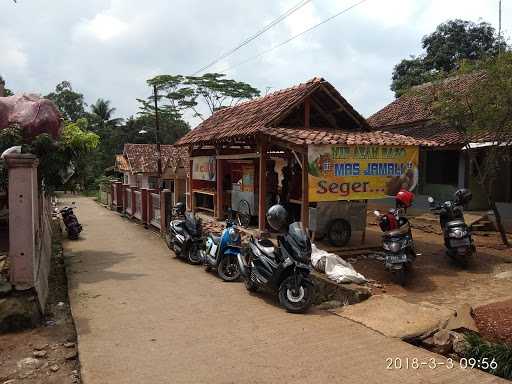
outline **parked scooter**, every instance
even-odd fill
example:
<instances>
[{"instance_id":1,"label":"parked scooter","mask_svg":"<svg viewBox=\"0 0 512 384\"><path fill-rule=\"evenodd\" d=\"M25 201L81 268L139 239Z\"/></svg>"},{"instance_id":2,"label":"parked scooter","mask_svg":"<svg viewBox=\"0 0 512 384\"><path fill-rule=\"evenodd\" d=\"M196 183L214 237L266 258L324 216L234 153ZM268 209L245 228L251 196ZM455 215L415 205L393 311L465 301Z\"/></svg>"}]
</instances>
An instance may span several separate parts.
<instances>
[{"instance_id":1,"label":"parked scooter","mask_svg":"<svg viewBox=\"0 0 512 384\"><path fill-rule=\"evenodd\" d=\"M238 280L240 276L240 272L237 258L241 251L241 237L239 232L232 217L232 211L230 211L229 217L226 221L226 227L222 232L220 237L216 236L211 233L207 236L203 257L204 263L208 269L216 269L219 276L225 281L233 281Z\"/></svg>"},{"instance_id":2,"label":"parked scooter","mask_svg":"<svg viewBox=\"0 0 512 384\"><path fill-rule=\"evenodd\" d=\"M82 231L82 226L79 222L76 215L74 213L75 203L73 202L71 207L66 206L59 210L59 214L60 213L68 234L68 238L72 240L77 240L81 231Z\"/></svg>"},{"instance_id":3,"label":"parked scooter","mask_svg":"<svg viewBox=\"0 0 512 384\"><path fill-rule=\"evenodd\" d=\"M306 312L312 304L314 295L314 285L309 275L311 270L310 263L312 249L310 240L308 235L299 221L289 225L286 234L278 236L278 248L274 247L273 243L268 239L259 240L251 237L246 255L239 255L238 259L241 273L244 279L247 290L254 291L261 287L266 287L277 291L280 304L290 312L297 313ZM286 228L288 222L287 211L280 205L273 205L267 213L267 221L272 228L279 232Z\"/></svg>"},{"instance_id":4,"label":"parked scooter","mask_svg":"<svg viewBox=\"0 0 512 384\"><path fill-rule=\"evenodd\" d=\"M427 197L432 210L440 215L440 224L443 231L444 239L446 250L446 254L456 262L463 267L467 267L468 263L476 252L476 248L472 238L471 229L465 224L463 207L470 202L472 195L471 191L467 189L459 189L454 194L454 200L441 203L436 203L433 197Z\"/></svg>"},{"instance_id":5,"label":"parked scooter","mask_svg":"<svg viewBox=\"0 0 512 384\"><path fill-rule=\"evenodd\" d=\"M177 257L187 260L191 264L200 264L202 261L201 249L202 241L202 224L200 219L190 212L185 212L186 208L184 203L180 202L173 208L172 216L166 232L166 241L168 248L175 252Z\"/></svg>"},{"instance_id":6,"label":"parked scooter","mask_svg":"<svg viewBox=\"0 0 512 384\"><path fill-rule=\"evenodd\" d=\"M388 210L388 213L384 214L377 210L373 212L378 218L379 226L384 233L382 239L382 243L385 254L385 268L393 274L393 279L402 286L406 284L407 276L417 255L416 252L409 221L405 215L407 207L410 207L414 198L414 194L406 190L402 190L395 196L396 204L396 208Z\"/></svg>"}]
</instances>

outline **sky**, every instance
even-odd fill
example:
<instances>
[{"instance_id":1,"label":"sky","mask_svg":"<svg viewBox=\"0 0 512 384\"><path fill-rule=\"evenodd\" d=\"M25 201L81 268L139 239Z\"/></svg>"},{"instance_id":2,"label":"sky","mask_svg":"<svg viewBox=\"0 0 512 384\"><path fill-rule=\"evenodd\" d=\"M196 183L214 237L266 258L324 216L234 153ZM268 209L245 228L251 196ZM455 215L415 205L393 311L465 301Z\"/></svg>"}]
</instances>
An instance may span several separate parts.
<instances>
[{"instance_id":1,"label":"sky","mask_svg":"<svg viewBox=\"0 0 512 384\"><path fill-rule=\"evenodd\" d=\"M79 0L0 0L0 75L7 81L7 87L17 92L48 94L62 80L70 80L74 89L84 94L87 104L93 104L97 98L110 99L118 117L127 117L137 112L137 98L146 98L151 92L145 81L157 74L176 74L189 75L238 44L299 2L292 0ZM401 59L421 53L421 38L434 30L439 23L455 18L488 22L498 27L498 0L369 0L276 50L241 65L237 64L279 43L346 8L359 0L312 0L298 11L234 54L222 60L208 71L222 71L231 67L226 73L227 77L246 82L259 89L263 94L300 83L317 76L323 77L334 85L362 116L368 117L394 99L389 88L393 68ZM507 39L512 29L512 0L503 0L503 31ZM186 116L193 128L198 120Z\"/></svg>"}]
</instances>

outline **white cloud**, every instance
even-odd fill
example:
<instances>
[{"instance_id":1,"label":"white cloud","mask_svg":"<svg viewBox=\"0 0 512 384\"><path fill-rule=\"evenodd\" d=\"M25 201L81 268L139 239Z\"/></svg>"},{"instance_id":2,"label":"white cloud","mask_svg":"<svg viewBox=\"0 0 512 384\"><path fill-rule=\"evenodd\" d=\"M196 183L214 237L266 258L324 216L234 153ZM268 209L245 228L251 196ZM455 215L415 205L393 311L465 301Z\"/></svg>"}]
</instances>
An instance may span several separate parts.
<instances>
[{"instance_id":1,"label":"white cloud","mask_svg":"<svg viewBox=\"0 0 512 384\"><path fill-rule=\"evenodd\" d=\"M89 34L102 41L106 41L121 35L128 29L129 25L115 17L105 14L100 13L90 20L85 21L77 27L78 33L82 33Z\"/></svg>"},{"instance_id":2,"label":"white cloud","mask_svg":"<svg viewBox=\"0 0 512 384\"><path fill-rule=\"evenodd\" d=\"M298 0L273 1L203 0L154 0L150 2L135 0L53 0L44 2L36 1L0 1L1 24L0 29L0 73L13 90L48 93L62 80L70 80L76 90L83 92L88 103L92 103L99 97L110 99L121 117L137 113L136 98L145 97L151 92L144 81L157 73L190 74L235 45L296 4ZM266 86L273 90L299 83L319 74L332 82L363 115L369 115L393 99L389 88L393 66L403 58L421 52L421 38L447 19L457 17L477 21L481 18L497 25L497 0L370 0L286 45L272 52L229 71L228 76L247 82L265 92ZM286 20L211 69L223 69L265 50L351 5L358 0L313 0ZM512 2L504 2L504 31L512 31Z\"/></svg>"}]
</instances>

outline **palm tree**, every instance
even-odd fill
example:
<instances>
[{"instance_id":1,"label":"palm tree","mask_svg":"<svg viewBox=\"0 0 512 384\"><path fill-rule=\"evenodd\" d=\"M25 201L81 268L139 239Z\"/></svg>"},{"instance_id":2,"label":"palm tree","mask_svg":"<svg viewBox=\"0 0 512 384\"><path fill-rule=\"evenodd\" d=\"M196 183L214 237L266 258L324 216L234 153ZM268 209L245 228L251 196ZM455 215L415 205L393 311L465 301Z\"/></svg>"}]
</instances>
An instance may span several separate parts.
<instances>
[{"instance_id":1,"label":"palm tree","mask_svg":"<svg viewBox=\"0 0 512 384\"><path fill-rule=\"evenodd\" d=\"M122 122L122 118L111 118L117 108L110 107L110 102L111 101L99 98L95 103L91 105L91 110L93 117L99 124L100 128L104 128L106 126L117 126Z\"/></svg>"}]
</instances>

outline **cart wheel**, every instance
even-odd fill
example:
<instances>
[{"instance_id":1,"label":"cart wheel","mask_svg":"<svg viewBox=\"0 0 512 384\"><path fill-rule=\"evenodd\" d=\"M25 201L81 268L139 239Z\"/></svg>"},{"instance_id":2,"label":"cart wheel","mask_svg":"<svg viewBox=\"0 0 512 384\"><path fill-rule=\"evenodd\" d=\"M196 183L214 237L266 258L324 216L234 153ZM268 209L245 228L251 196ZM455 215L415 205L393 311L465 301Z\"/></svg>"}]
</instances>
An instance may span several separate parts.
<instances>
[{"instance_id":1,"label":"cart wheel","mask_svg":"<svg viewBox=\"0 0 512 384\"><path fill-rule=\"evenodd\" d=\"M341 247L346 245L350 241L351 235L351 228L350 223L343 219L336 219L331 222L329 226L327 234L330 244L334 246Z\"/></svg>"},{"instance_id":2,"label":"cart wheel","mask_svg":"<svg viewBox=\"0 0 512 384\"><path fill-rule=\"evenodd\" d=\"M238 205L237 210L238 222L239 220L240 225L246 228L249 226L251 218L250 206L248 202L245 200L241 200Z\"/></svg>"}]
</instances>

